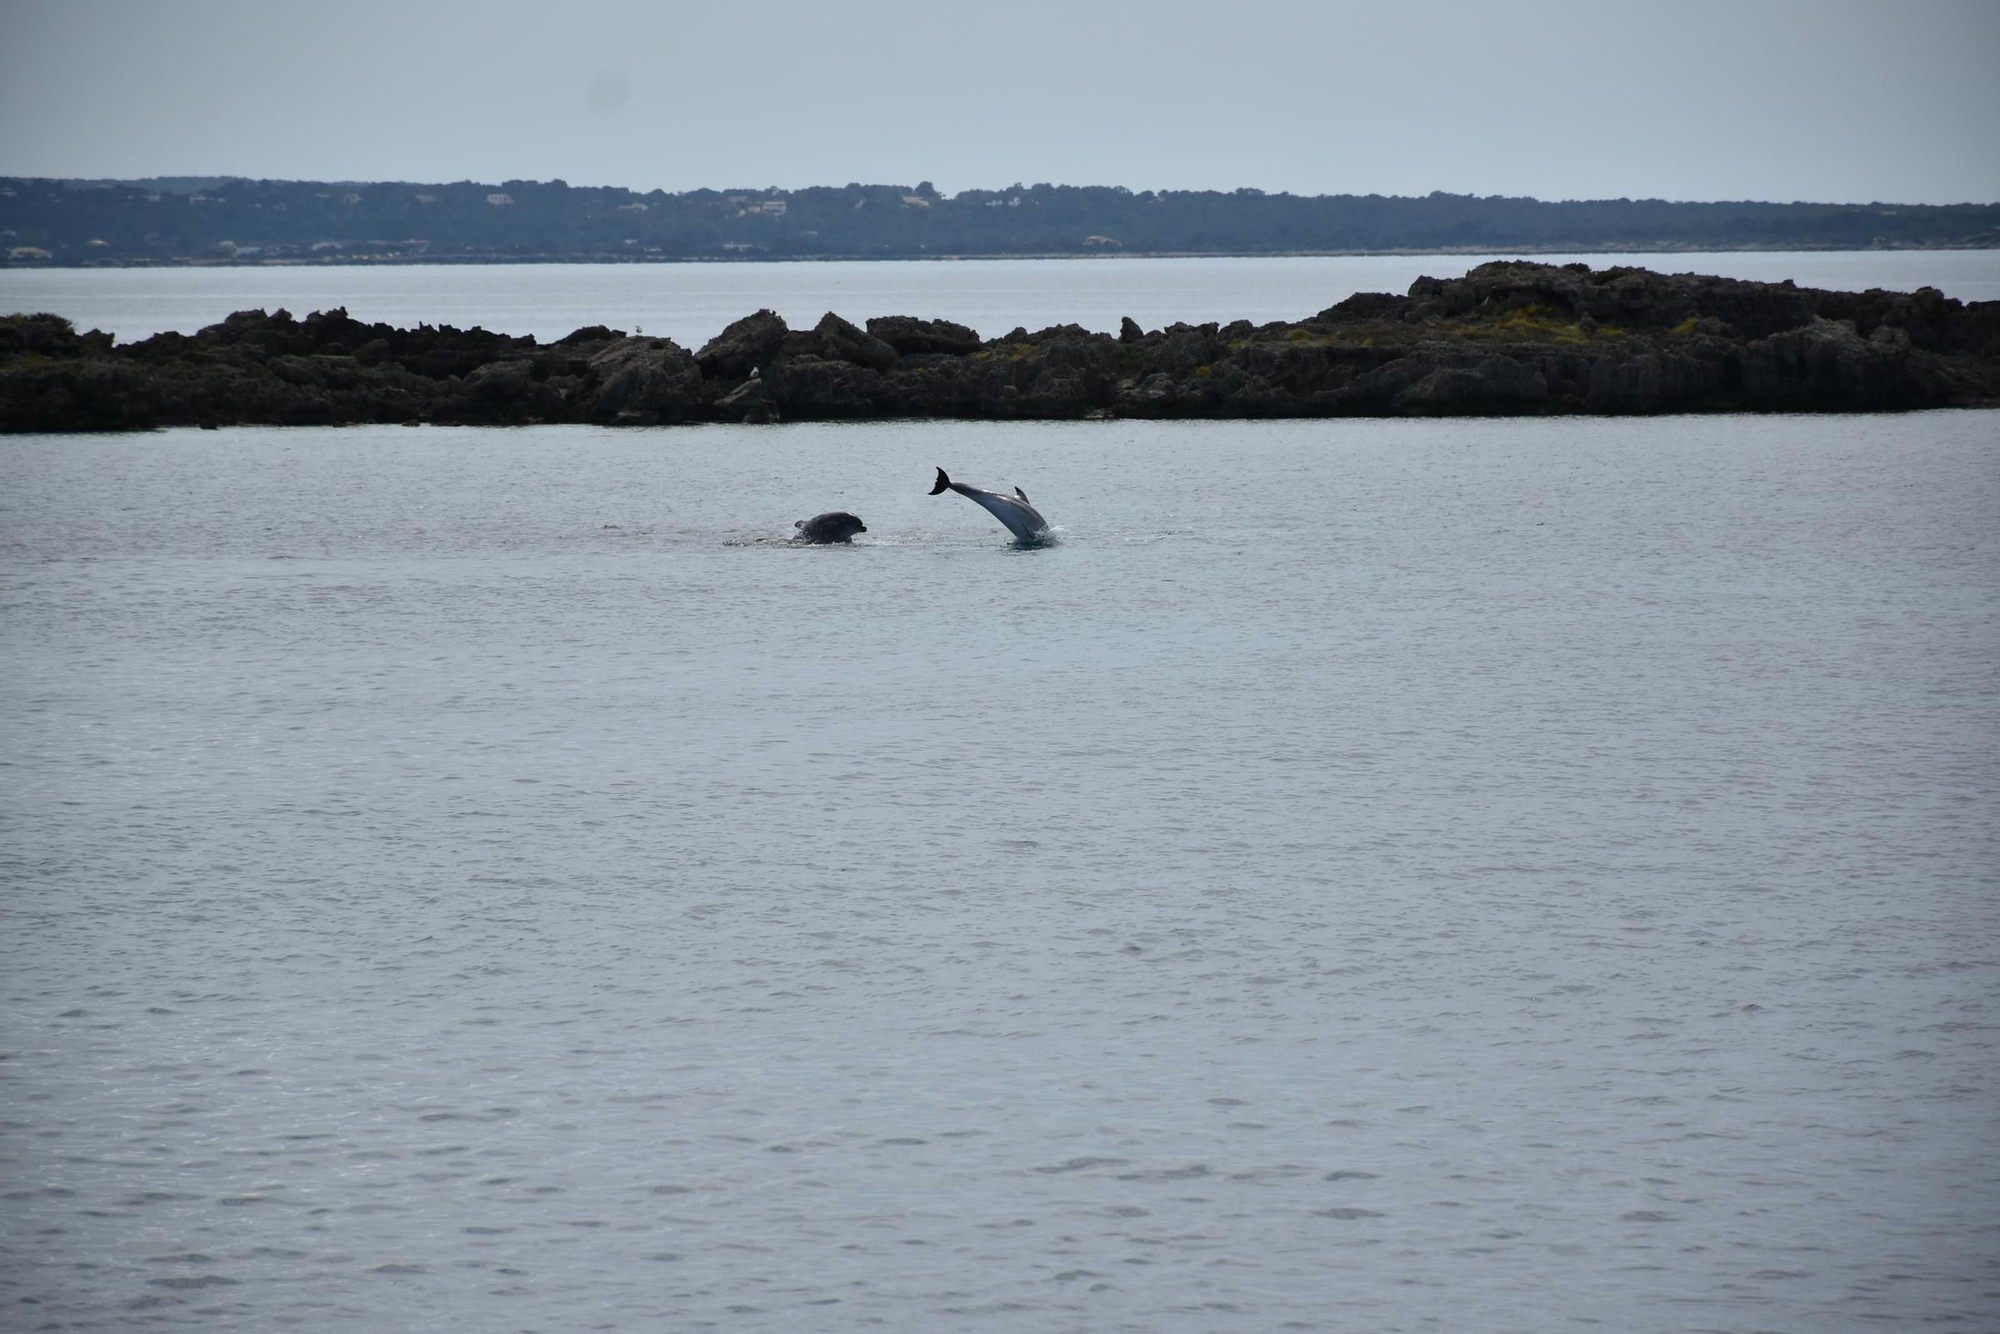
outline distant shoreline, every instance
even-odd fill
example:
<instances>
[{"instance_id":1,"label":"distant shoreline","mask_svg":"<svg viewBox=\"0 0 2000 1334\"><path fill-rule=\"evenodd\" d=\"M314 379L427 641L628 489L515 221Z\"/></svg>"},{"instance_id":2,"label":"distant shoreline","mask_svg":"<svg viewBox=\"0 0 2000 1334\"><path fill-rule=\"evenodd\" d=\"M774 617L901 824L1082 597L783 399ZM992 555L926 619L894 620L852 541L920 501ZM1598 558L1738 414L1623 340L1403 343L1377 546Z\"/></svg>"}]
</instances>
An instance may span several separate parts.
<instances>
[{"instance_id":1,"label":"distant shoreline","mask_svg":"<svg viewBox=\"0 0 2000 1334\"><path fill-rule=\"evenodd\" d=\"M104 261L0 258L0 271L324 268L441 267L491 267L561 265L674 266L695 265L874 263L936 263L1042 261L1110 262L1169 259L1295 259L1300 258L1495 257L1712 254L1854 254L2000 251L2000 244L1914 243L1862 247L1789 244L1728 246L1667 244L1582 247L1447 247L1375 249L1304 249L1273 251L1121 251L1081 254L1072 252L863 255L628 256L613 254L489 255L365 255L333 257L221 258L193 257Z\"/></svg>"},{"instance_id":2,"label":"distant shoreline","mask_svg":"<svg viewBox=\"0 0 2000 1334\"><path fill-rule=\"evenodd\" d=\"M1744 250L2000 249L2000 203L1946 205L1620 199L1545 201L1524 197L1269 194L1258 189L1136 192L1121 187L1034 185L940 193L929 183L642 192L611 186L572 187L562 180L440 183L295 181L210 178L109 182L0 176L0 265L90 267L390 263L640 263L843 260L944 260L1077 257L1224 258L1456 254L1487 255L1710 253Z\"/></svg>"}]
</instances>

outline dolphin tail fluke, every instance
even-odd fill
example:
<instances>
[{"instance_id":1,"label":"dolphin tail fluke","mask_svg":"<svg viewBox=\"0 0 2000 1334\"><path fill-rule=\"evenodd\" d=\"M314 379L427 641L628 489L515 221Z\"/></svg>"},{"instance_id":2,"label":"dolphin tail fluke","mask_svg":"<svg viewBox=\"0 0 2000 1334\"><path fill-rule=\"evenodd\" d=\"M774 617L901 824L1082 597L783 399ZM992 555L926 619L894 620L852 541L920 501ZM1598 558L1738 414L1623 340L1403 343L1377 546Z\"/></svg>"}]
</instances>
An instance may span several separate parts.
<instances>
[{"instance_id":1,"label":"dolphin tail fluke","mask_svg":"<svg viewBox=\"0 0 2000 1334\"><path fill-rule=\"evenodd\" d=\"M950 480L942 467L938 467L936 481L929 494L934 495L941 494L950 487Z\"/></svg>"}]
</instances>

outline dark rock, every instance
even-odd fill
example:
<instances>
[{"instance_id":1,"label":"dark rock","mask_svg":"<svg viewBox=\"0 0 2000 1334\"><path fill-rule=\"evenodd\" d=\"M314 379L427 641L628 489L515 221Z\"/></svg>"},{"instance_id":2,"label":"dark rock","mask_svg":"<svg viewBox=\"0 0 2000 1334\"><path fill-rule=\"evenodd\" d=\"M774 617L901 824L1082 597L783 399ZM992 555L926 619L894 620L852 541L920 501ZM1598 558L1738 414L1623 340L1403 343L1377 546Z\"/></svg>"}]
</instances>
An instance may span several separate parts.
<instances>
[{"instance_id":1,"label":"dark rock","mask_svg":"<svg viewBox=\"0 0 2000 1334\"><path fill-rule=\"evenodd\" d=\"M1075 419L1110 408L1116 399L1118 345L1107 335L1091 333L1072 325L1048 329L1019 341L999 343L966 357L906 358L890 381L917 415L1017 418Z\"/></svg>"},{"instance_id":2,"label":"dark rock","mask_svg":"<svg viewBox=\"0 0 2000 1334\"><path fill-rule=\"evenodd\" d=\"M41 312L32 314L17 314L0 321L0 358L28 352L44 356L77 355L81 349L78 335L69 319L55 314Z\"/></svg>"},{"instance_id":3,"label":"dark rock","mask_svg":"<svg viewBox=\"0 0 2000 1334\"><path fill-rule=\"evenodd\" d=\"M825 343L816 330L795 330L787 332L778 349L774 361L805 356L818 358L825 355Z\"/></svg>"},{"instance_id":4,"label":"dark rock","mask_svg":"<svg viewBox=\"0 0 2000 1334\"><path fill-rule=\"evenodd\" d=\"M1543 373L1507 355L1489 355L1468 366L1446 366L1431 371L1396 395L1395 404L1399 408L1441 415L1486 415L1531 410L1544 404L1550 395Z\"/></svg>"},{"instance_id":5,"label":"dark rock","mask_svg":"<svg viewBox=\"0 0 2000 1334\"><path fill-rule=\"evenodd\" d=\"M271 372L286 383L301 387L324 388L328 385L324 369L318 359L291 355L281 355L271 359L268 364Z\"/></svg>"},{"instance_id":6,"label":"dark rock","mask_svg":"<svg viewBox=\"0 0 2000 1334\"><path fill-rule=\"evenodd\" d=\"M1127 316L1122 318L1120 327L1119 340L1121 344L1136 344L1144 338L1144 331L1131 317Z\"/></svg>"},{"instance_id":7,"label":"dark rock","mask_svg":"<svg viewBox=\"0 0 2000 1334\"><path fill-rule=\"evenodd\" d=\"M713 380L735 381L772 361L783 346L788 329L783 319L766 308L732 323L694 355L703 376Z\"/></svg>"},{"instance_id":8,"label":"dark rock","mask_svg":"<svg viewBox=\"0 0 2000 1334\"><path fill-rule=\"evenodd\" d=\"M1610 415L1647 414L1684 410L1723 389L1729 376L1726 362L1660 351L1644 351L1624 357L1603 356L1590 365L1584 405L1589 412Z\"/></svg>"},{"instance_id":9,"label":"dark rock","mask_svg":"<svg viewBox=\"0 0 2000 1334\"><path fill-rule=\"evenodd\" d=\"M762 378L752 377L717 399L710 413L718 421L739 421L745 424L769 424L780 420L779 408Z\"/></svg>"},{"instance_id":10,"label":"dark rock","mask_svg":"<svg viewBox=\"0 0 2000 1334\"><path fill-rule=\"evenodd\" d=\"M1400 316L1400 309L1409 299L1384 293L1356 293L1315 316L1315 322L1326 323L1360 322Z\"/></svg>"},{"instance_id":11,"label":"dark rock","mask_svg":"<svg viewBox=\"0 0 2000 1334\"><path fill-rule=\"evenodd\" d=\"M894 400L882 375L863 366L813 357L788 358L762 379L782 416L793 420L861 418L889 415Z\"/></svg>"},{"instance_id":12,"label":"dark rock","mask_svg":"<svg viewBox=\"0 0 2000 1334\"><path fill-rule=\"evenodd\" d=\"M1234 361L1217 363L1209 375L1200 379L1199 399L1205 415L1222 417L1239 416L1254 418L1295 415L1293 406L1261 376L1250 372Z\"/></svg>"},{"instance_id":13,"label":"dark rock","mask_svg":"<svg viewBox=\"0 0 2000 1334\"><path fill-rule=\"evenodd\" d=\"M1296 340L1250 342L1236 354L1235 360L1246 370L1287 394L1306 395L1333 388L1343 380L1340 366L1329 347L1309 339Z\"/></svg>"},{"instance_id":14,"label":"dark rock","mask_svg":"<svg viewBox=\"0 0 2000 1334\"><path fill-rule=\"evenodd\" d=\"M1178 379L1186 377L1199 367L1212 364L1222 356L1222 347L1213 325L1195 327L1176 325L1162 334L1146 340L1141 346L1142 365L1147 373L1163 373Z\"/></svg>"},{"instance_id":15,"label":"dark rock","mask_svg":"<svg viewBox=\"0 0 2000 1334\"><path fill-rule=\"evenodd\" d=\"M1342 391L1341 400L1349 408L1367 411L1385 411L1393 407L1404 392L1439 371L1468 369L1483 354L1476 351L1455 349L1448 346L1421 345L1356 376Z\"/></svg>"},{"instance_id":16,"label":"dark rock","mask_svg":"<svg viewBox=\"0 0 2000 1334\"><path fill-rule=\"evenodd\" d=\"M607 342L625 337L623 332L599 325L577 329L552 345L558 347L574 347L591 344Z\"/></svg>"},{"instance_id":17,"label":"dark rock","mask_svg":"<svg viewBox=\"0 0 2000 1334\"><path fill-rule=\"evenodd\" d=\"M606 423L658 424L691 421L700 415L704 406L702 373L691 356L671 340L629 336L602 349L589 361L576 412L584 420Z\"/></svg>"},{"instance_id":18,"label":"dark rock","mask_svg":"<svg viewBox=\"0 0 2000 1334\"><path fill-rule=\"evenodd\" d=\"M1916 406L1923 397L1918 379L1911 374L1909 339L1863 340L1848 322L1818 319L1807 326L1752 342L1743 353L1743 388L1750 405L1765 410L1883 409Z\"/></svg>"},{"instance_id":19,"label":"dark rock","mask_svg":"<svg viewBox=\"0 0 2000 1334\"><path fill-rule=\"evenodd\" d=\"M369 325L351 318L343 306L326 311L309 313L303 323L303 330L321 353L344 352L377 338L392 335L394 330L386 324Z\"/></svg>"},{"instance_id":20,"label":"dark rock","mask_svg":"<svg viewBox=\"0 0 2000 1334\"><path fill-rule=\"evenodd\" d=\"M465 376L489 361L529 351L533 346L532 341L515 339L478 328L462 331L449 326L420 325L415 331L392 331L389 340L392 356L406 371L437 380Z\"/></svg>"},{"instance_id":21,"label":"dark rock","mask_svg":"<svg viewBox=\"0 0 2000 1334\"><path fill-rule=\"evenodd\" d=\"M823 350L820 355L829 360L846 362L878 372L887 371L899 356L897 349L882 339L856 326L832 312L827 312L814 329Z\"/></svg>"},{"instance_id":22,"label":"dark rock","mask_svg":"<svg viewBox=\"0 0 2000 1334\"><path fill-rule=\"evenodd\" d=\"M926 354L965 355L978 351L982 345L979 336L968 327L945 320L927 320L904 316L873 317L867 321L867 332L888 345L900 355Z\"/></svg>"},{"instance_id":23,"label":"dark rock","mask_svg":"<svg viewBox=\"0 0 2000 1334\"><path fill-rule=\"evenodd\" d=\"M526 358L489 363L474 370L464 379L464 391L473 399L494 402L518 399L535 388L534 363Z\"/></svg>"}]
</instances>

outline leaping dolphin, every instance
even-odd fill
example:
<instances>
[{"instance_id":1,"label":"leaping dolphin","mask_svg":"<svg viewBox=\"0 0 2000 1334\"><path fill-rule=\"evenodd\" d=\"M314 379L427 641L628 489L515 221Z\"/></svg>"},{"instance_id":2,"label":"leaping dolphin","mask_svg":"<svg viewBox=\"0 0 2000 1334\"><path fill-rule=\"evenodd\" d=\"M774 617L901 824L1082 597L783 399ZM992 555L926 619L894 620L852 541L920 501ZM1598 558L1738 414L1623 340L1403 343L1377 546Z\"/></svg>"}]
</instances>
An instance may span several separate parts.
<instances>
[{"instance_id":1,"label":"leaping dolphin","mask_svg":"<svg viewBox=\"0 0 2000 1334\"><path fill-rule=\"evenodd\" d=\"M936 483L929 494L937 495L949 489L979 504L1003 524L1021 542L1035 542L1045 535L1049 525L1019 488L1010 496L951 481L943 468L938 466Z\"/></svg>"}]
</instances>

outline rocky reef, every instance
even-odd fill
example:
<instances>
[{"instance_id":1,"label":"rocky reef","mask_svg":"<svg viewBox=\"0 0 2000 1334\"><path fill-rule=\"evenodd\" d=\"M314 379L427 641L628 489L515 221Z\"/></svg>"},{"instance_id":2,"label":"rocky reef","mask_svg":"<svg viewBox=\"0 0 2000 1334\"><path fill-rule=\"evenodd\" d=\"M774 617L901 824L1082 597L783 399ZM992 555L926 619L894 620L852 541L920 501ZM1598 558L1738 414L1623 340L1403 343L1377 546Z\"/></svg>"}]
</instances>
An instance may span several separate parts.
<instances>
[{"instance_id":1,"label":"rocky reef","mask_svg":"<svg viewBox=\"0 0 2000 1334\"><path fill-rule=\"evenodd\" d=\"M1176 325L1148 332L1128 318L1115 336L1068 325L986 339L953 322L892 315L858 326L830 312L810 329L793 329L768 309L738 320L700 349L595 326L548 344L482 330L364 324L338 309L305 316L245 310L191 336L169 333L126 345L48 314L0 318L0 432L64 432L236 424L315 425L378 422L494 425L571 422L627 425L917 418L1030 420L1884 411L2000 404L2000 302L1963 303L1935 291L1844 293L1640 269L1491 262L1458 279L1419 278L1406 295L1357 294L1299 323Z\"/></svg>"}]
</instances>

